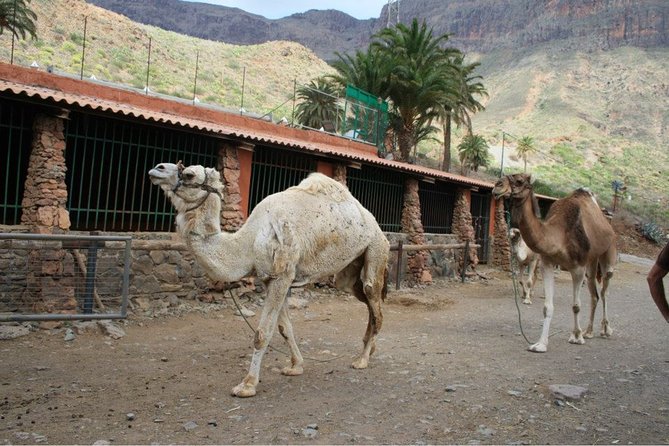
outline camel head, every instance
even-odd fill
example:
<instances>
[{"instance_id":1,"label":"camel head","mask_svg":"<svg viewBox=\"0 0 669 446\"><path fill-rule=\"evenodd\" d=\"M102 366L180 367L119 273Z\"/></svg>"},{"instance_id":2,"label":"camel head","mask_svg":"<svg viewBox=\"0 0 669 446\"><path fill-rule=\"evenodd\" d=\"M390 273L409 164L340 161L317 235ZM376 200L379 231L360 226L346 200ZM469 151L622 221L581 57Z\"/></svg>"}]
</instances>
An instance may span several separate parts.
<instances>
[{"instance_id":1,"label":"camel head","mask_svg":"<svg viewBox=\"0 0 669 446\"><path fill-rule=\"evenodd\" d=\"M508 175L501 178L495 185L492 192L495 199L507 198L522 199L526 198L532 190L532 184L535 180L531 175L520 173L518 174Z\"/></svg>"},{"instance_id":2,"label":"camel head","mask_svg":"<svg viewBox=\"0 0 669 446\"><path fill-rule=\"evenodd\" d=\"M159 163L152 169L148 173L150 179L153 184L158 186L166 192L170 192L174 190L179 182L180 174L184 167L180 160L177 164L169 163Z\"/></svg>"},{"instance_id":3,"label":"camel head","mask_svg":"<svg viewBox=\"0 0 669 446\"><path fill-rule=\"evenodd\" d=\"M519 229L515 228L511 228L509 231L509 236L512 243L517 244L521 237L521 234Z\"/></svg>"},{"instance_id":4,"label":"camel head","mask_svg":"<svg viewBox=\"0 0 669 446\"><path fill-rule=\"evenodd\" d=\"M220 173L214 168L206 168L200 165L193 165L181 169L178 180L173 190L177 196L187 203L200 202L213 193L221 199L224 187L220 179Z\"/></svg>"}]
</instances>

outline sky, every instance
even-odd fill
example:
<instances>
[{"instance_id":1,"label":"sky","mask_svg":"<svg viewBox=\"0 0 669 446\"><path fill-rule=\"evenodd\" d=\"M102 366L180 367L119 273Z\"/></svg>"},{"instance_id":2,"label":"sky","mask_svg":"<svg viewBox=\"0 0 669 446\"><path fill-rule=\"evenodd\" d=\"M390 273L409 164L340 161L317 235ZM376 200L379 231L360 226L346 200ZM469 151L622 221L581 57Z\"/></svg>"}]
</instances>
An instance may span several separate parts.
<instances>
[{"instance_id":1,"label":"sky","mask_svg":"<svg viewBox=\"0 0 669 446\"><path fill-rule=\"evenodd\" d=\"M358 19L379 18L382 7L388 3L388 0L318 0L320 1L308 0L189 0L203 2L238 8L251 13L260 15L270 19L276 19L285 17L295 13L304 12L311 9L325 10L328 9L335 9L346 13Z\"/></svg>"}]
</instances>

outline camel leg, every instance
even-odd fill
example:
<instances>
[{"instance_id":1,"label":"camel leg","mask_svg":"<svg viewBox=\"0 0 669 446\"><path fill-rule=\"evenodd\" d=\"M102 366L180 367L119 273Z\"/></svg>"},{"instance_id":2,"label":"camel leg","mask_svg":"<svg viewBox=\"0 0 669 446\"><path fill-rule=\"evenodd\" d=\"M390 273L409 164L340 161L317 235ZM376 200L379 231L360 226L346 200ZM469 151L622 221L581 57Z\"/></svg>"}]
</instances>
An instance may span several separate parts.
<instances>
[{"instance_id":1,"label":"camel leg","mask_svg":"<svg viewBox=\"0 0 669 446\"><path fill-rule=\"evenodd\" d=\"M292 327L292 324L289 317L287 300L285 300L279 315L278 325L280 334L282 335L289 345L291 353L291 365L282 369L282 374L289 376L297 376L303 374L303 358L295 340Z\"/></svg>"},{"instance_id":2,"label":"camel leg","mask_svg":"<svg viewBox=\"0 0 669 446\"><path fill-rule=\"evenodd\" d=\"M607 252L607 256L613 258L606 258L607 262L600 263L603 271L601 295L603 312L603 316L601 324L601 329L600 336L607 337L612 335L613 331L608 320L607 307L608 309L607 301L608 293L607 293L610 280L613 275L613 266L615 262L616 252Z\"/></svg>"},{"instance_id":3,"label":"camel leg","mask_svg":"<svg viewBox=\"0 0 669 446\"><path fill-rule=\"evenodd\" d=\"M525 278L526 273L526 265L519 265L519 269L518 280L521 286L522 290L523 298L522 303L529 305L532 303L531 300L529 284L529 275L527 279Z\"/></svg>"},{"instance_id":4,"label":"camel leg","mask_svg":"<svg viewBox=\"0 0 669 446\"><path fill-rule=\"evenodd\" d=\"M294 277L283 277L272 279L268 284L266 301L263 307L258 327L254 339L254 349L248 374L240 383L232 389L232 395L239 397L253 397L256 393L256 387L259 381L259 377L262 359L272 337L289 288Z\"/></svg>"},{"instance_id":5,"label":"camel leg","mask_svg":"<svg viewBox=\"0 0 669 446\"><path fill-rule=\"evenodd\" d=\"M585 269L581 267L578 267L571 271L573 290L573 301L572 308L574 320L574 327L569 339L569 342L573 344L584 344L585 342L579 322L579 316L581 304L580 295L585 275Z\"/></svg>"},{"instance_id":6,"label":"camel leg","mask_svg":"<svg viewBox=\"0 0 669 446\"><path fill-rule=\"evenodd\" d=\"M537 275L538 257L534 256L536 257L530 262L528 269L528 304L532 304L531 299L534 289L536 283Z\"/></svg>"},{"instance_id":7,"label":"camel leg","mask_svg":"<svg viewBox=\"0 0 669 446\"><path fill-rule=\"evenodd\" d=\"M589 339L593 337L593 326L594 318L600 295L597 288L597 280L596 280L598 268L598 262L594 262L588 269L587 280L588 287L591 298L590 314L588 326L583 336Z\"/></svg>"},{"instance_id":8,"label":"camel leg","mask_svg":"<svg viewBox=\"0 0 669 446\"><path fill-rule=\"evenodd\" d=\"M381 303L383 294L386 288L385 277L386 272L385 265L370 266L367 260L370 256L366 253L364 266L362 257L357 259L336 275L335 283L338 288L352 293L356 298L367 305L369 315L367 327L363 339L363 351L352 363L352 368L361 369L368 367L369 358L376 348L376 337L382 325Z\"/></svg>"},{"instance_id":9,"label":"camel leg","mask_svg":"<svg viewBox=\"0 0 669 446\"><path fill-rule=\"evenodd\" d=\"M543 309L544 315L543 326L541 335L539 341L529 347L529 351L542 353L547 351L548 340L550 325L554 310L553 302L554 288L554 265L542 259L543 269L543 279L545 295L545 300Z\"/></svg>"}]
</instances>

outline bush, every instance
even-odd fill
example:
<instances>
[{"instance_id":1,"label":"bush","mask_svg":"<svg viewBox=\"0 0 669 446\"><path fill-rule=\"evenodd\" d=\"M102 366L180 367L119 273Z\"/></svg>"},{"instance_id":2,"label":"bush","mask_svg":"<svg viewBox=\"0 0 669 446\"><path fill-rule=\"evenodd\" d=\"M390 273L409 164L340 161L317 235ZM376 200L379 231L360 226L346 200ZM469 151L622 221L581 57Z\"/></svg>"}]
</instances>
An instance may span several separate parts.
<instances>
[{"instance_id":1,"label":"bush","mask_svg":"<svg viewBox=\"0 0 669 446\"><path fill-rule=\"evenodd\" d=\"M641 224L639 228L639 232L647 239L654 242L659 245L665 240L665 236L661 228L656 224L652 222L647 222Z\"/></svg>"}]
</instances>

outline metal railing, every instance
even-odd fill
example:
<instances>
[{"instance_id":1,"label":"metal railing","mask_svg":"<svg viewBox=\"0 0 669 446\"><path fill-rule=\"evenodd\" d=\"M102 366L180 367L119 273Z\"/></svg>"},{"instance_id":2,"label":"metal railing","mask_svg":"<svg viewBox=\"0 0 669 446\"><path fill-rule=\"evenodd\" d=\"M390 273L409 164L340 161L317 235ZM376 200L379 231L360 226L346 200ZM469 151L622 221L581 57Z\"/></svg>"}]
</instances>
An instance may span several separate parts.
<instances>
[{"instance_id":1,"label":"metal railing","mask_svg":"<svg viewBox=\"0 0 669 446\"><path fill-rule=\"evenodd\" d=\"M2 273L0 280L0 322L15 321L121 319L127 317L129 278L130 274L131 236L67 235L0 233L0 269ZM123 242L122 248L107 247L105 242ZM112 251L122 250L121 254Z\"/></svg>"}]
</instances>

